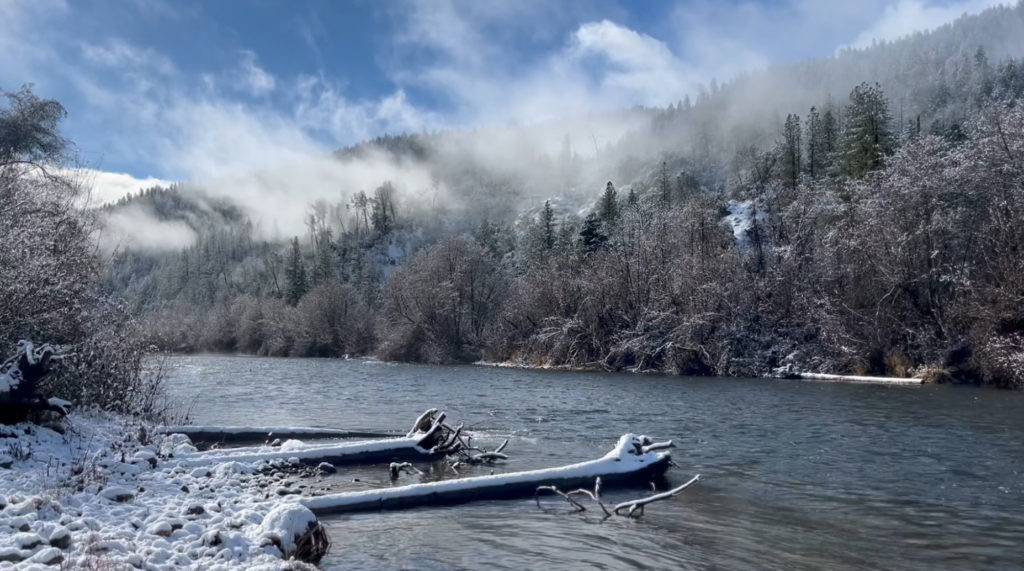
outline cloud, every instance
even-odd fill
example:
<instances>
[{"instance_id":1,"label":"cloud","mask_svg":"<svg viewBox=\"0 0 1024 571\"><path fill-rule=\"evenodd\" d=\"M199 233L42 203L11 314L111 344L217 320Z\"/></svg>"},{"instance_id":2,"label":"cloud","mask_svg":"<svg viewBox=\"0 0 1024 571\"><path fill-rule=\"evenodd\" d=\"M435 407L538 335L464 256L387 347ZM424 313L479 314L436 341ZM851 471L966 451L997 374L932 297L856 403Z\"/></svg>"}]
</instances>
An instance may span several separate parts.
<instances>
[{"instance_id":1,"label":"cloud","mask_svg":"<svg viewBox=\"0 0 1024 571\"><path fill-rule=\"evenodd\" d=\"M129 174L109 172L91 169L77 169L71 174L82 177L90 183L92 190L91 199L93 203L101 204L114 202L130 193L136 193L141 190L159 186L170 186L170 181L150 177L139 179Z\"/></svg>"},{"instance_id":2,"label":"cloud","mask_svg":"<svg viewBox=\"0 0 1024 571\"><path fill-rule=\"evenodd\" d=\"M987 8L1008 3L1003 0L964 0L947 4L939 4L922 0L900 0L884 7L881 16L851 42L848 47L858 48L869 47L873 41L889 41L896 40L911 34L916 31L933 29L954 20L965 13L977 13Z\"/></svg>"},{"instance_id":3,"label":"cloud","mask_svg":"<svg viewBox=\"0 0 1024 571\"><path fill-rule=\"evenodd\" d=\"M180 221L159 221L153 214L138 206L124 207L106 216L104 224L98 235L97 239L100 249L107 255L117 250L128 247L153 251L176 251L193 244L197 236L188 225Z\"/></svg>"},{"instance_id":4,"label":"cloud","mask_svg":"<svg viewBox=\"0 0 1024 571\"><path fill-rule=\"evenodd\" d=\"M241 55L240 68L237 74L239 82L238 86L255 96L267 95L274 90L276 83L275 77L256 64L256 54L248 50L242 50Z\"/></svg>"},{"instance_id":5,"label":"cloud","mask_svg":"<svg viewBox=\"0 0 1024 571\"><path fill-rule=\"evenodd\" d=\"M390 56L379 59L393 85L370 97L354 98L344 89L344 78L325 77L322 71L273 74L260 66L258 54L244 49L229 69L195 69L151 48L113 36L99 43L85 42L59 18L71 9L60 0L0 0L0 52L17 56L0 62L0 79L17 76L67 82L85 111L73 120L110 139L102 152L147 178L115 173L95 173L96 193L105 200L165 180L198 180L214 194L248 204L253 217L278 221L285 231L301 231L301 216L312 199L342 200L346 193L371 189L388 178L413 191L425 184L426 173L377 157L358 164L341 165L325 158L336 148L382 134L449 128L502 127L510 123L540 125L527 136L491 136L486 144L459 147L469 159L514 170L519 166L508 157L540 152L556 152L567 129L581 152L614 140L633 125L623 122L596 125L582 118L591 110L663 105L682 98L713 77L724 81L742 71L775 62L831 53L840 44L863 45L875 37L892 39L920 27L933 27L997 2L990 0L965 0L944 4L923 0L863 0L856 2L785 0L778 2L691 0L671 8L656 24L641 28L613 1L566 3L532 0L519 2L409 1L387 7L398 23ZM319 59L318 38L329 35L312 17L299 31ZM165 1L135 0L138 9L149 15L176 18ZM577 123L548 128L542 123L561 117L577 117ZM88 141L79 141L85 151L95 151Z\"/></svg>"},{"instance_id":6,"label":"cloud","mask_svg":"<svg viewBox=\"0 0 1024 571\"><path fill-rule=\"evenodd\" d=\"M117 38L111 38L101 44L82 44L82 54L85 61L90 64L108 68L126 68L137 70L141 69L158 73L162 75L174 75L177 70L173 62L167 57L152 49L135 46Z\"/></svg>"},{"instance_id":7,"label":"cloud","mask_svg":"<svg viewBox=\"0 0 1024 571\"><path fill-rule=\"evenodd\" d=\"M600 76L600 88L605 91L626 91L636 104L653 105L672 101L694 87L686 79L693 80L681 61L672 52L665 42L605 20L600 22L583 24L575 33L567 54L578 60L592 56L600 58L606 66Z\"/></svg>"}]
</instances>

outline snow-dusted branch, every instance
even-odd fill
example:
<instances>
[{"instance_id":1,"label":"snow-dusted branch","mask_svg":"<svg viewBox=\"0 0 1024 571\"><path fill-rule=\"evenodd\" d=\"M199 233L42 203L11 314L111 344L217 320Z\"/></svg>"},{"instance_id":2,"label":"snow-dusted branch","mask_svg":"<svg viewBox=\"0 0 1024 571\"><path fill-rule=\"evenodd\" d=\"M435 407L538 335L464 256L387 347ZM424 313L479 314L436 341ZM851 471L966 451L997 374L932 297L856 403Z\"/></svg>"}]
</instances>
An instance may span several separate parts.
<instances>
[{"instance_id":1,"label":"snow-dusted branch","mask_svg":"<svg viewBox=\"0 0 1024 571\"><path fill-rule=\"evenodd\" d=\"M640 499L622 502L610 509L600 500L601 480L598 476L593 491L582 488L568 492L562 492L554 486L538 486L535 495L535 501L540 508L539 494L546 491L552 492L562 497L578 511L586 511L586 507L572 496L585 495L598 504L607 517L614 515L635 518L644 516L644 506L658 501L670 499L681 493L699 481L700 476L696 475L689 481L671 490Z\"/></svg>"}]
</instances>

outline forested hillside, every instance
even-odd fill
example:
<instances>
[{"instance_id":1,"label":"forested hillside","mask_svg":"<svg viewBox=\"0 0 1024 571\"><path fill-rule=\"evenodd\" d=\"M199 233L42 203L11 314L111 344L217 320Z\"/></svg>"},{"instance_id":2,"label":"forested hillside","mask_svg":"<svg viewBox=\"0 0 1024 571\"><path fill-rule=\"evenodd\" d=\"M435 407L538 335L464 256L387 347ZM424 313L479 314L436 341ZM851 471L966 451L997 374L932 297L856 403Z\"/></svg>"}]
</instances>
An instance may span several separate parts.
<instances>
[{"instance_id":1,"label":"forested hillside","mask_svg":"<svg viewBox=\"0 0 1024 571\"><path fill-rule=\"evenodd\" d=\"M148 190L103 210L142 209L159 220L184 222L195 235L194 244L172 253L122 246L113 253L104 286L142 316L149 340L170 351L237 351L282 356L375 355L385 359L438 362L506 361L526 364L757 377L785 365L815 371L905 376L926 369L933 378L1024 387L1024 4L991 9L930 32L832 57L771 67L701 89L694 99L519 128L387 136L339 151L333 159L346 166L376 155L430 172L428 184L410 188L382 178L374 189L340 188L335 201L310 203L303 235L282 235L274 221L248 218L246 205L211 199L200 183ZM555 135L558 149L548 152L536 142L582 124L616 125L622 136L605 144Z\"/></svg>"}]
</instances>

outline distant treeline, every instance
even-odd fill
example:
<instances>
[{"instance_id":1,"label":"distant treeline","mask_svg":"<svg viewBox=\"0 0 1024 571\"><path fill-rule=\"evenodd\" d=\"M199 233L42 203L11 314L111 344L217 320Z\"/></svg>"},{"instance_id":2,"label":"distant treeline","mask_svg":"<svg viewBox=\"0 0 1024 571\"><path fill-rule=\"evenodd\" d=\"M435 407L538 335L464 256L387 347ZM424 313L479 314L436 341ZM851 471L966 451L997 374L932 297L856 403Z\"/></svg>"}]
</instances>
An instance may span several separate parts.
<instances>
[{"instance_id":1,"label":"distant treeline","mask_svg":"<svg viewBox=\"0 0 1024 571\"><path fill-rule=\"evenodd\" d=\"M107 287L144 318L149 340L173 351L231 351L280 356L376 355L385 359L432 362L513 361L525 364L668 371L686 374L757 376L784 365L811 371L904 376L926 370L931 377L1024 388L1024 110L1024 62L1004 54L993 64L984 46L998 44L1024 28L1024 5L993 9L934 32L806 63L782 66L702 90L696 99L649 111L649 127L584 159L573 152L569 140L550 168L516 178L475 176L438 163L436 184L460 185L471 208L454 213L443 204L428 212L404 210L400 193L387 181L371 193L356 192L333 205L312 204L306 235L274 240L241 218L202 226L196 244L173 255L122 250L108 269ZM567 191L516 217L487 215L507 211L508 192L523 196L539 172ZM760 85L787 86L800 95L756 116L737 116L735 107ZM389 152L428 162L443 135L411 135L383 140ZM834 86L858 71L863 82L841 97L828 96ZM173 192L160 191L133 198L134 203L181 199ZM587 189L589 201L572 202L580 187ZM360 149L347 149L338 156L353 161ZM795 112L814 91L820 98Z\"/></svg>"}]
</instances>

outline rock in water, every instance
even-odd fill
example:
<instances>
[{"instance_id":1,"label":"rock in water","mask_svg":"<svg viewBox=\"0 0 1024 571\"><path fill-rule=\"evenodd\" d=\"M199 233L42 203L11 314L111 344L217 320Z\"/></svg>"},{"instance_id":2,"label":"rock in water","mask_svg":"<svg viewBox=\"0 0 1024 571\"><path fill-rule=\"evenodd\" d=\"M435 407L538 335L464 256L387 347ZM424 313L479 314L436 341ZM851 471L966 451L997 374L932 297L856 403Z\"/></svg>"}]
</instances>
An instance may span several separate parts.
<instances>
[{"instance_id":1,"label":"rock in water","mask_svg":"<svg viewBox=\"0 0 1024 571\"><path fill-rule=\"evenodd\" d=\"M318 469L323 473L329 474L338 472L337 470L331 463L323 462L318 465Z\"/></svg>"}]
</instances>

